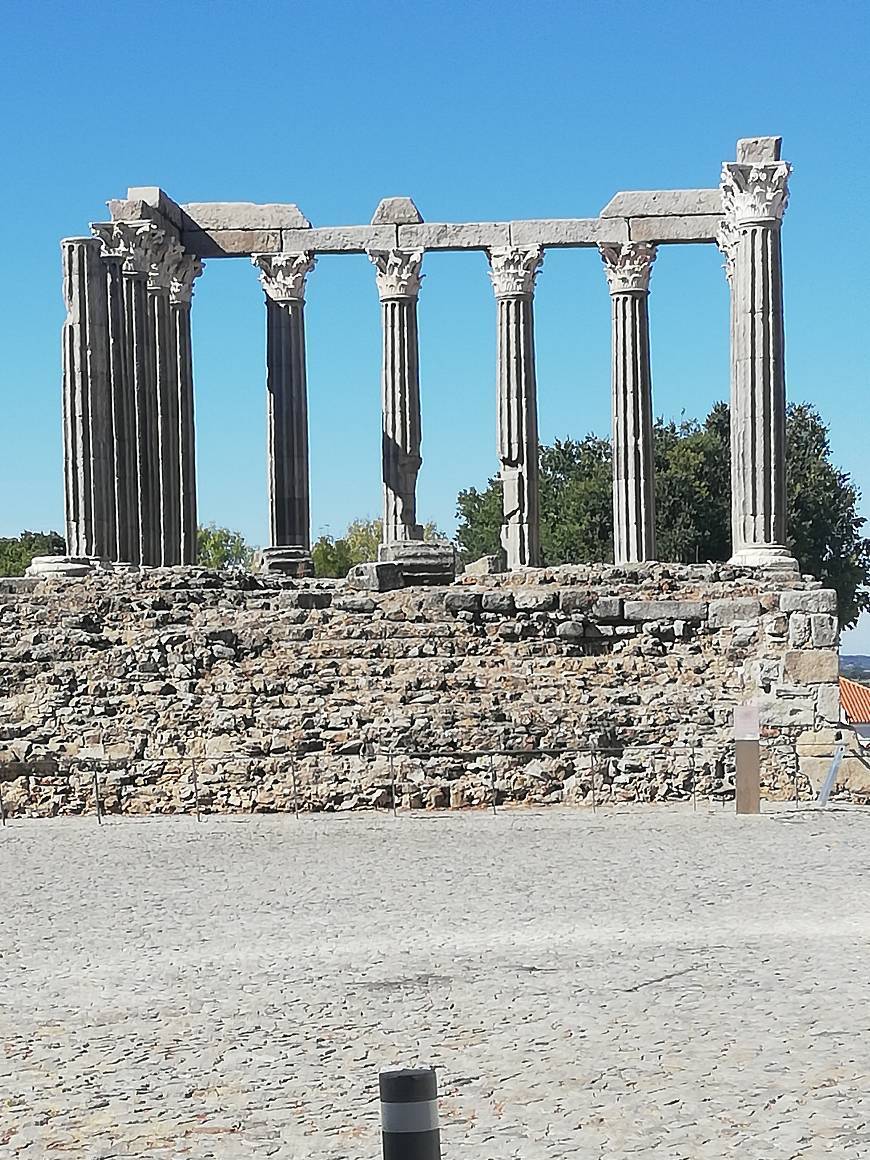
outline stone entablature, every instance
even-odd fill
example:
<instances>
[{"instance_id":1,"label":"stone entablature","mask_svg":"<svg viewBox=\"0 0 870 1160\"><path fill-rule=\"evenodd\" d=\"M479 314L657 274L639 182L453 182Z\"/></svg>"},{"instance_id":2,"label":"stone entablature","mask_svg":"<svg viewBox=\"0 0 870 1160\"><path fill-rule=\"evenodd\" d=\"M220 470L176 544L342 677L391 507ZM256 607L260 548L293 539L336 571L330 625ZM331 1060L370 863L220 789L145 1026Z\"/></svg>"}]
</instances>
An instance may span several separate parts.
<instances>
[{"instance_id":1,"label":"stone entablature","mask_svg":"<svg viewBox=\"0 0 870 1160\"><path fill-rule=\"evenodd\" d=\"M367 593L340 581L299 582L277 577L170 570L90 575L75 580L0 581L1 775L6 809L37 814L91 810L92 770L110 765L102 780L108 808L133 812L192 810L191 758L196 758L201 800L208 810L292 809L294 780L304 809L389 805L389 749L395 749L399 798L406 804L485 804L491 792L489 757L458 757L468 751L578 749L592 745L608 754L497 756L492 759L499 801L589 801L594 768L598 801L669 800L727 792L733 761L733 709L754 700L761 711L764 783L770 796L791 797L796 776L810 774L817 789L833 754L840 715L835 594L801 578L732 568L643 564L631 567L591 566L477 577L450 586ZM870 793L870 776L849 759L841 783L855 794ZM804 801L812 788L801 778Z\"/></svg>"},{"instance_id":2,"label":"stone entablature","mask_svg":"<svg viewBox=\"0 0 870 1160\"><path fill-rule=\"evenodd\" d=\"M366 252L382 307L382 395L383 563L399 563L406 543L418 577L422 528L415 503L422 453L418 299L424 300L422 265L428 249L484 251L496 301L496 446L503 492L502 547L510 570L539 564L538 435L534 315L534 289L548 246L598 247L612 301L613 499L615 559L619 564L656 558L649 318L650 274L659 244L715 241L723 252L731 296L731 399L732 535L734 559L741 564L797 570L785 538L785 388L780 225L787 201L790 166L780 158L779 137L738 141L735 161L723 162L719 189L618 192L597 218L465 223L426 223L410 197L385 198L367 225L315 227L295 204L176 203L158 188L130 188L127 199L108 203L113 220L92 226L94 237L63 242L67 320L64 330L64 440L66 467L68 551L77 559L88 556L148 566L189 563L194 559L195 497L190 302L193 280L211 257L251 255L265 293L270 533L266 564L302 575L310 568L309 448L304 300L307 280L319 253ZM449 578L453 552L443 550L444 571L432 575Z\"/></svg>"}]
</instances>

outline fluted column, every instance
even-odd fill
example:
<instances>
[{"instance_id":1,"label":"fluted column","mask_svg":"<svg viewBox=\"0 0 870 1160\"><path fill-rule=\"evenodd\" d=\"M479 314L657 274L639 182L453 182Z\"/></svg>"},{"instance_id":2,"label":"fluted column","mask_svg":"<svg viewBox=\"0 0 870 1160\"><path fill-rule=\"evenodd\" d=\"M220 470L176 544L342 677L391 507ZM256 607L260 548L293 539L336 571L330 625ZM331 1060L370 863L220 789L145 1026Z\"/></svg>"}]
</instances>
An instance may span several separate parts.
<instances>
[{"instance_id":1,"label":"fluted column","mask_svg":"<svg viewBox=\"0 0 870 1160\"><path fill-rule=\"evenodd\" d=\"M778 160L778 140L773 161L758 163L749 160L722 165L723 225L718 242L726 258L726 270L731 290L731 462L733 563L749 565L795 567L795 562L786 544L785 425L785 380L780 225L787 201L790 166Z\"/></svg>"},{"instance_id":2,"label":"fluted column","mask_svg":"<svg viewBox=\"0 0 870 1160\"><path fill-rule=\"evenodd\" d=\"M135 449L135 415L129 383L130 363L126 346L122 260L118 255L102 256L107 282L110 386L112 422L112 456L111 479L114 497L113 561L131 562L138 557L137 479Z\"/></svg>"},{"instance_id":3,"label":"fluted column","mask_svg":"<svg viewBox=\"0 0 870 1160\"><path fill-rule=\"evenodd\" d=\"M612 420L614 557L617 564L655 559L655 497L648 303L650 272L656 253L656 246L642 242L630 242L625 245L600 245L612 302Z\"/></svg>"},{"instance_id":4,"label":"fluted column","mask_svg":"<svg viewBox=\"0 0 870 1160\"><path fill-rule=\"evenodd\" d=\"M114 556L114 493L112 485L112 422L110 380L109 325L106 276L100 255L100 242L94 238L75 238L62 241L63 289L67 314L63 329L63 422L65 482L65 511L67 550L70 555L109 558Z\"/></svg>"},{"instance_id":5,"label":"fluted column","mask_svg":"<svg viewBox=\"0 0 870 1160\"><path fill-rule=\"evenodd\" d=\"M271 547L293 546L308 551L310 546L308 407L304 319L305 279L316 262L312 252L299 252L274 255L254 255L251 260L260 271L260 281L266 294L267 326L268 468Z\"/></svg>"},{"instance_id":6,"label":"fluted column","mask_svg":"<svg viewBox=\"0 0 870 1160\"><path fill-rule=\"evenodd\" d=\"M490 273L497 303L497 445L503 491L503 522L501 538L509 568L538 565L540 561L539 505L538 496L538 433L533 313L533 296L535 280L543 260L543 249L539 246L528 248L502 248L489 251Z\"/></svg>"},{"instance_id":7,"label":"fluted column","mask_svg":"<svg viewBox=\"0 0 870 1160\"><path fill-rule=\"evenodd\" d=\"M197 500L195 454L194 396L191 333L191 306L194 280L202 273L203 265L200 259L186 254L176 263L171 284L171 317L178 397L179 434L178 439L178 476L180 488L179 512L180 532L180 563L190 565L197 562Z\"/></svg>"},{"instance_id":8,"label":"fluted column","mask_svg":"<svg viewBox=\"0 0 870 1160\"><path fill-rule=\"evenodd\" d=\"M124 358L122 389L125 393L130 415L126 430L132 438L129 453L131 481L131 500L126 533L122 538L128 542L130 562L151 565L160 564L160 496L157 373L155 353L155 326L149 299L148 282L152 267L164 246L165 232L150 221L119 222L94 224L91 229L101 241L105 258L120 262Z\"/></svg>"},{"instance_id":9,"label":"fluted column","mask_svg":"<svg viewBox=\"0 0 870 1160\"><path fill-rule=\"evenodd\" d=\"M370 260L374 263L382 316L382 399L383 545L423 539L423 529L416 517L416 484L422 462L417 303L421 281L422 251L369 251Z\"/></svg>"},{"instance_id":10,"label":"fluted column","mask_svg":"<svg viewBox=\"0 0 870 1160\"><path fill-rule=\"evenodd\" d=\"M176 329L171 307L171 291L176 269L185 256L182 247L173 240L168 240L155 252L149 273L148 292L154 351L156 415L157 489L156 515L158 535L155 562L169 567L181 562L181 510L180 389Z\"/></svg>"}]
</instances>

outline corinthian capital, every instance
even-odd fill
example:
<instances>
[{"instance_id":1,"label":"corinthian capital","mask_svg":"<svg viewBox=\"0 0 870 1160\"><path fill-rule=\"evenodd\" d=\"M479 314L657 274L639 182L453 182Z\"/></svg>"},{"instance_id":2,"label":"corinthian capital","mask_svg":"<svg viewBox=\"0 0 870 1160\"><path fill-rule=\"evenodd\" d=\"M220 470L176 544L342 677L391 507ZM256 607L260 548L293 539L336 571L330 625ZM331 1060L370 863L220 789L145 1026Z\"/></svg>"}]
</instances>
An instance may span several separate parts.
<instances>
[{"instance_id":1,"label":"corinthian capital","mask_svg":"<svg viewBox=\"0 0 870 1160\"><path fill-rule=\"evenodd\" d=\"M275 254L252 254L252 264L260 270L259 280L267 296L277 302L304 301L306 279L308 274L314 267L316 260L312 251Z\"/></svg>"},{"instance_id":2,"label":"corinthian capital","mask_svg":"<svg viewBox=\"0 0 870 1160\"><path fill-rule=\"evenodd\" d=\"M652 266L656 256L656 245L645 242L630 242L620 245L598 245L600 250L611 295L619 293L648 291Z\"/></svg>"},{"instance_id":3,"label":"corinthian capital","mask_svg":"<svg viewBox=\"0 0 870 1160\"><path fill-rule=\"evenodd\" d=\"M496 298L529 296L533 294L536 277L543 261L543 249L540 245L526 248L498 248L487 251L490 267L490 275Z\"/></svg>"},{"instance_id":4,"label":"corinthian capital","mask_svg":"<svg viewBox=\"0 0 870 1160\"><path fill-rule=\"evenodd\" d=\"M414 298L419 294L422 277L421 270L423 251L419 250L412 251L394 250L386 251L370 250L367 254L376 268L376 279L379 296L382 301L397 298Z\"/></svg>"},{"instance_id":5,"label":"corinthian capital","mask_svg":"<svg viewBox=\"0 0 870 1160\"><path fill-rule=\"evenodd\" d=\"M158 260L165 241L165 231L150 221L117 221L106 223L91 224L92 233L102 242L102 257L122 260L122 269L125 274L150 276L152 264Z\"/></svg>"},{"instance_id":6,"label":"corinthian capital","mask_svg":"<svg viewBox=\"0 0 870 1160\"><path fill-rule=\"evenodd\" d=\"M172 273L170 285L171 302L175 304L186 305L190 304L193 294L193 281L202 274L204 266L201 259L193 255L183 253L176 262Z\"/></svg>"},{"instance_id":7,"label":"corinthian capital","mask_svg":"<svg viewBox=\"0 0 870 1160\"><path fill-rule=\"evenodd\" d=\"M788 198L788 178L792 168L786 161L769 164L746 164L729 162L723 164L721 180L724 220L733 228L755 224L772 224L780 221L785 211Z\"/></svg>"},{"instance_id":8,"label":"corinthian capital","mask_svg":"<svg viewBox=\"0 0 870 1160\"><path fill-rule=\"evenodd\" d=\"M162 293L170 293L176 269L185 256L184 249L177 240L169 238L161 245L154 247L148 272L148 289Z\"/></svg>"}]
</instances>

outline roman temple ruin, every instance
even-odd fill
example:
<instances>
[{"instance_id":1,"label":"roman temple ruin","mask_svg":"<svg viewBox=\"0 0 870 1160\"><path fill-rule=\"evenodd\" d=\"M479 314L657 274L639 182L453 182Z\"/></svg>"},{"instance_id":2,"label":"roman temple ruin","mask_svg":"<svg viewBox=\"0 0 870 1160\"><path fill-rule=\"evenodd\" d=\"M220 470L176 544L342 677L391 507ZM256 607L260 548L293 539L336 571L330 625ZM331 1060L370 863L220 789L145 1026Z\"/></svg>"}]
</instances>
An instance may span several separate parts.
<instances>
[{"instance_id":1,"label":"roman temple ruin","mask_svg":"<svg viewBox=\"0 0 870 1160\"><path fill-rule=\"evenodd\" d=\"M297 206L220 203L177 204L158 188L131 188L124 200L109 201L110 221L92 225L90 235L62 242L65 301L63 396L68 560L51 562L51 570L85 571L99 561L148 566L192 565L196 559L195 442L190 318L194 284L208 261L240 256L254 262L265 294L270 536L263 567L302 576L310 571L309 460L304 308L307 279L321 253L367 253L373 264L382 320L383 535L379 558L443 581L453 578L453 549L423 544L415 491L422 460L417 306L426 251L475 250L486 255L497 308L497 451L503 488L502 542L508 569L539 566L537 397L533 303L535 283L548 247L598 249L612 302L613 499L616 564L656 560L648 296L653 265L659 245L718 244L731 290L732 560L749 565L797 567L786 545L784 451L785 405L780 233L790 166L780 158L780 137L741 139L716 188L617 193L596 218L463 223L426 223L409 197L383 199L368 225L313 227Z\"/></svg>"}]
</instances>

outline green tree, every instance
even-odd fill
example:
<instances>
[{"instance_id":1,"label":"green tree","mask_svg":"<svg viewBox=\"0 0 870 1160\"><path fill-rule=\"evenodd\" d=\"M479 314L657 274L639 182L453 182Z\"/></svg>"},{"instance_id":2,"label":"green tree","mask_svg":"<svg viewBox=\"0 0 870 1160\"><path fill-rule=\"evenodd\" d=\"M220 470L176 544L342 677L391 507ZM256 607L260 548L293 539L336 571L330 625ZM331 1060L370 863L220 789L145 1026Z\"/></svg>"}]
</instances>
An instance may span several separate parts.
<instances>
[{"instance_id":1,"label":"green tree","mask_svg":"<svg viewBox=\"0 0 870 1160\"><path fill-rule=\"evenodd\" d=\"M246 543L241 533L219 526L213 522L198 528L198 559L201 566L212 570L239 569L249 568L253 558L254 549Z\"/></svg>"},{"instance_id":2,"label":"green tree","mask_svg":"<svg viewBox=\"0 0 870 1160\"><path fill-rule=\"evenodd\" d=\"M18 537L0 538L0 576L6 577L23 575L34 556L49 555L63 555L66 551L65 539L56 531L42 532L23 531Z\"/></svg>"},{"instance_id":3,"label":"green tree","mask_svg":"<svg viewBox=\"0 0 870 1160\"><path fill-rule=\"evenodd\" d=\"M787 413L787 493L790 543L803 569L837 590L842 625L853 624L860 612L870 607L870 539L861 534L865 521L856 511L861 495L849 476L831 462L828 429L814 407L808 404L792 404ZM730 472L729 407L722 402L713 407L703 423L684 418L677 422L656 421L654 432L654 454L656 471L657 551L659 559L683 562L724 561L730 556ZM611 450L609 441L590 435L580 441L565 439L540 449L541 540L543 562L549 564L602 561L612 559L612 517ZM457 543L465 561L498 551L501 520L501 484L494 477L482 491L470 488L459 494Z\"/></svg>"},{"instance_id":4,"label":"green tree","mask_svg":"<svg viewBox=\"0 0 870 1160\"><path fill-rule=\"evenodd\" d=\"M312 547L312 555L316 576L342 578L357 564L377 560L378 550L382 537L382 520L373 518L351 520L343 536L336 538L326 535L319 537ZM424 525L424 540L446 539L433 522Z\"/></svg>"}]
</instances>

